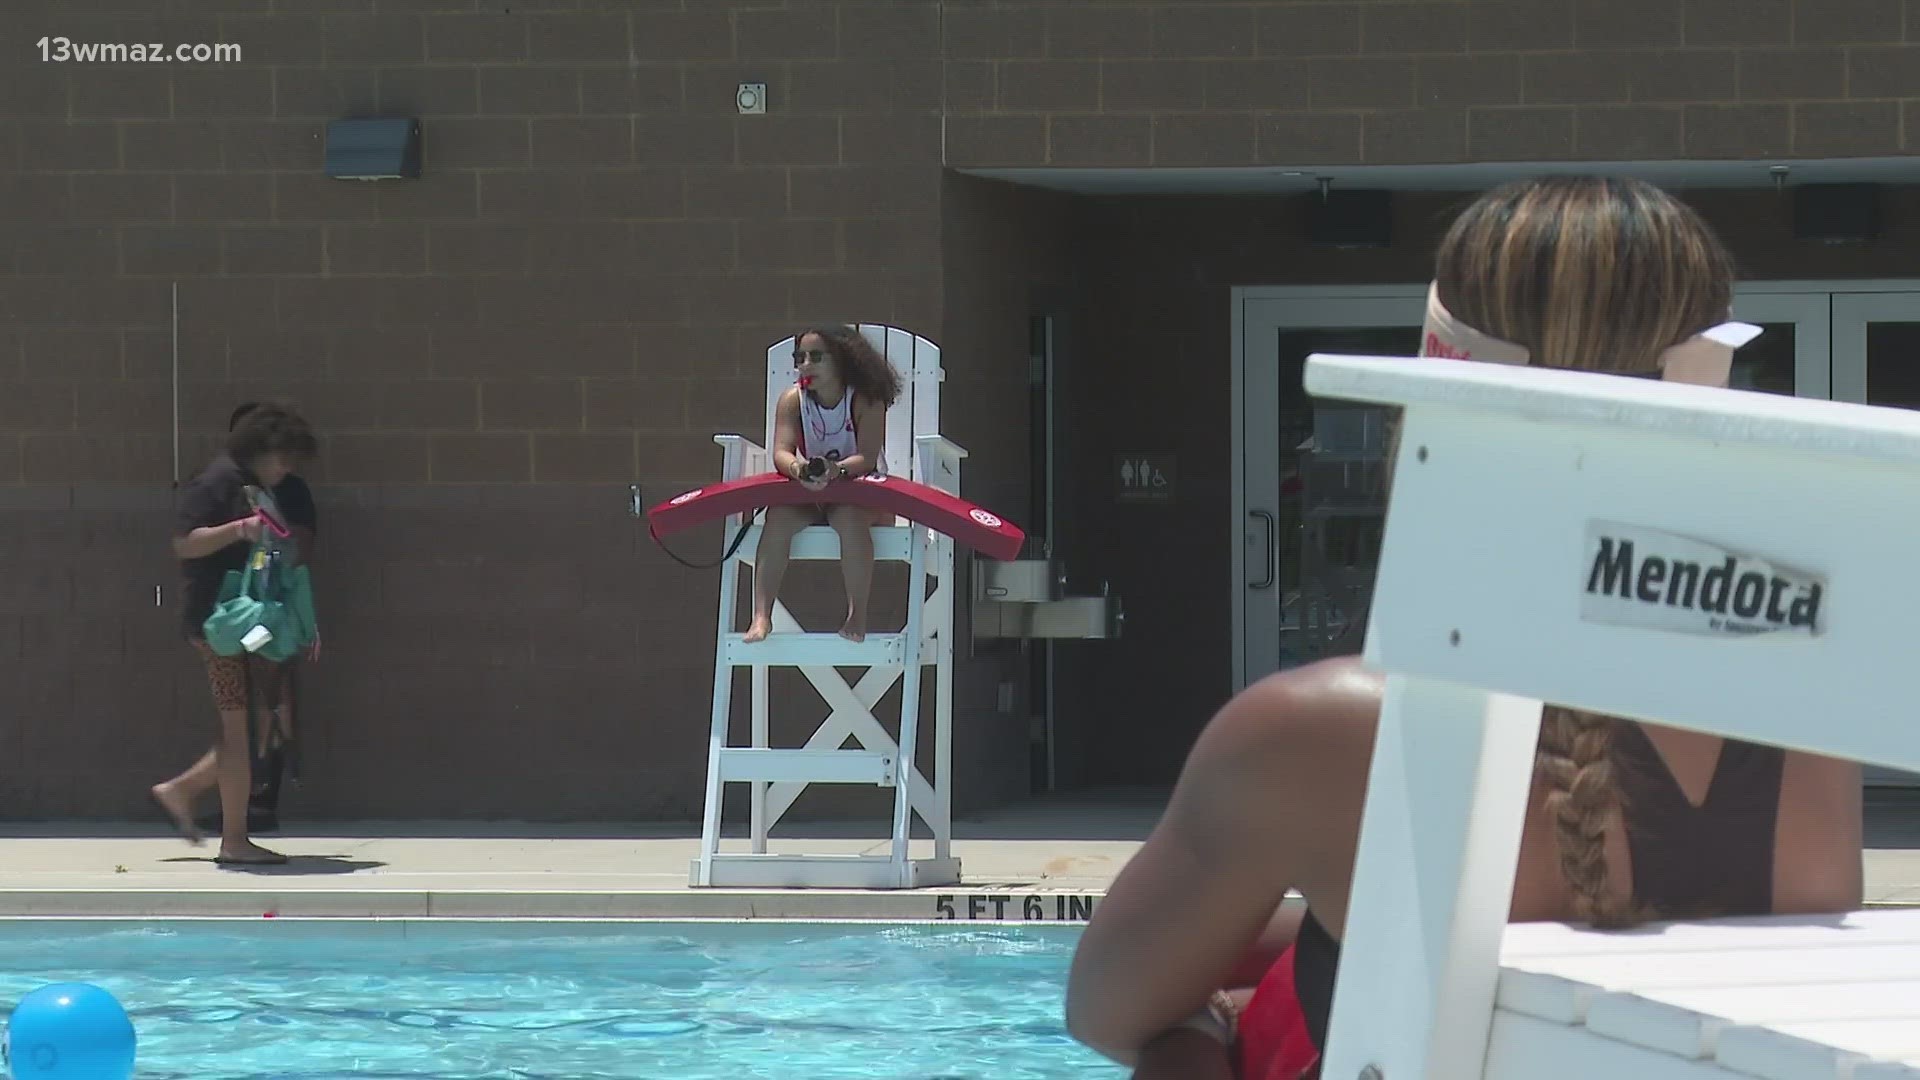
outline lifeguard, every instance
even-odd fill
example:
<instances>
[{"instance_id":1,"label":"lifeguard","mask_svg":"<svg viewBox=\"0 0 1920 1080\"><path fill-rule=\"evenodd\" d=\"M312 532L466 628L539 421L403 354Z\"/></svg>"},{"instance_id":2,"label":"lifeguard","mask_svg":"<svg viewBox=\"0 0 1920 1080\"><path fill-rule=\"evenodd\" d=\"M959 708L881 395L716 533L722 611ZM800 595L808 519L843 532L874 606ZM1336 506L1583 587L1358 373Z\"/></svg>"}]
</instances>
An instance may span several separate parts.
<instances>
[{"instance_id":1,"label":"lifeguard","mask_svg":"<svg viewBox=\"0 0 1920 1080\"><path fill-rule=\"evenodd\" d=\"M838 535L849 610L840 635L852 641L864 640L874 554L870 529L898 515L926 525L994 559L1014 559L1024 543L1024 532L1002 517L939 489L888 474L885 454L887 411L901 391L899 377L888 362L859 332L828 326L796 335L793 357L797 383L778 398L770 453L775 471L686 492L648 510L649 528L656 539L699 523L764 507L768 511L755 556L753 616L744 641L759 642L771 631L773 609L795 534L809 525L830 524Z\"/></svg>"}]
</instances>

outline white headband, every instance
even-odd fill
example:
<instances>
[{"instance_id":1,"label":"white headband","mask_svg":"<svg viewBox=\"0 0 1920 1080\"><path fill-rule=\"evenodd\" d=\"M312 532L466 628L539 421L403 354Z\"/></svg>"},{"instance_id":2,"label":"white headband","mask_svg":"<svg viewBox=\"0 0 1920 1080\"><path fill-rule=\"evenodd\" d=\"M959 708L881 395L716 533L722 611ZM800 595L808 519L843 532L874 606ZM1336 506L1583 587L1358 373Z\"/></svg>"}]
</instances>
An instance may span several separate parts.
<instances>
[{"instance_id":1,"label":"white headband","mask_svg":"<svg viewBox=\"0 0 1920 1080\"><path fill-rule=\"evenodd\" d=\"M1753 324L1731 321L1709 328L1663 351L1657 359L1664 380L1720 387L1727 386L1734 351L1759 336L1763 328ZM1491 336L1469 326L1452 315L1438 299L1437 284L1430 284L1420 355L1522 365L1531 362L1527 348Z\"/></svg>"}]
</instances>

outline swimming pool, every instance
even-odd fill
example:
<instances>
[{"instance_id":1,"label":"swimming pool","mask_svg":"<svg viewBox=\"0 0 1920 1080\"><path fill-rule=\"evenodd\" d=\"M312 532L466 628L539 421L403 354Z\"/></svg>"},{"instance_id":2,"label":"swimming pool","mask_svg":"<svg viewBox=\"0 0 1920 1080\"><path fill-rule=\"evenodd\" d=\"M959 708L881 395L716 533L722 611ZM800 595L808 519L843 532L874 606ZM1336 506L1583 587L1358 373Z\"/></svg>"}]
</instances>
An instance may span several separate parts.
<instances>
[{"instance_id":1,"label":"swimming pool","mask_svg":"<svg viewBox=\"0 0 1920 1080\"><path fill-rule=\"evenodd\" d=\"M359 1078L706 1080L827 1080L1121 1080L1127 1073L1070 1040L1061 1024L1061 997L1078 927L713 923L149 921L0 921L0 1011L45 982L95 982L117 995L133 1017L139 1041L138 1080L237 1080Z\"/></svg>"}]
</instances>

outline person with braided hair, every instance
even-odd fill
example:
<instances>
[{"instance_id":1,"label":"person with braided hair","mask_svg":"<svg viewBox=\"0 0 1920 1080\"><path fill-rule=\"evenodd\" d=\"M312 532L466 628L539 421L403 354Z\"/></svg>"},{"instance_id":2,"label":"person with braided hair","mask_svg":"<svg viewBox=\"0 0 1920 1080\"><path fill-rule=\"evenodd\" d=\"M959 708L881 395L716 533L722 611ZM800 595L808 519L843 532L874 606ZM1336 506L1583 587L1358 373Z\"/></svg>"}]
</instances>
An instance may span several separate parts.
<instances>
[{"instance_id":1,"label":"person with braided hair","mask_svg":"<svg viewBox=\"0 0 1920 1080\"><path fill-rule=\"evenodd\" d=\"M1311 1080L1324 1046L1384 678L1355 657L1338 657L1271 675L1236 696L1209 722L1190 753L1162 820L1113 883L1076 950L1067 990L1066 1021L1076 1039L1135 1070L1135 1078ZM1861 772L1856 763L1545 705L1509 916L1512 921L1572 921L1610 930L1657 919L1851 911L1862 905ZM1489 362L1525 363L1725 386L1733 353L1756 329L1729 322L1733 260L1695 212L1651 185L1617 178L1565 176L1515 182L1481 196L1455 220L1438 249L1421 354ZM1296 889L1306 906L1281 904Z\"/></svg>"}]
</instances>

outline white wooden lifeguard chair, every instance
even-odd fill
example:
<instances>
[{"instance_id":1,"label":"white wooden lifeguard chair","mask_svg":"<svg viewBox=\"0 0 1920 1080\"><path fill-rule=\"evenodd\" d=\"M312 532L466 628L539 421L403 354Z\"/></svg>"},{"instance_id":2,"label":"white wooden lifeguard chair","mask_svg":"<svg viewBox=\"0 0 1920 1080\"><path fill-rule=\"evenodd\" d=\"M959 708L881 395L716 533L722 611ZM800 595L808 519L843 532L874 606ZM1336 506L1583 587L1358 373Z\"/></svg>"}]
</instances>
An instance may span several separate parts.
<instances>
[{"instance_id":1,"label":"white wooden lifeguard chair","mask_svg":"<svg viewBox=\"0 0 1920 1080\"><path fill-rule=\"evenodd\" d=\"M1544 369L1445 360L1314 356L1304 378L1312 396L1406 407L1365 658L1387 676L1322 1077L1326 1080L1887 1080L1920 1078L1920 910L1875 909L1844 916L1728 919L1604 933L1560 924L1506 925L1542 701L1904 769L1920 768L1911 674L1920 597L1920 413ZM1687 587L1707 570L1728 571L1729 601Z\"/></svg>"},{"instance_id":2,"label":"white wooden lifeguard chair","mask_svg":"<svg viewBox=\"0 0 1920 1080\"><path fill-rule=\"evenodd\" d=\"M746 644L739 620L741 569L754 562L762 527L757 521L721 571L712 714L701 848L689 874L693 886L762 887L914 888L958 883L961 865L951 852L951 770L955 543L951 538L901 518L872 529L876 560L907 563L906 619L903 632L869 632L864 642L849 642L834 632L805 632L777 599L772 632L762 643ZM892 326L863 324L857 329L888 359L901 379L902 393L887 413L886 455L890 472L959 496L963 449L939 434L939 396L943 376L938 349L930 340ZM769 852L769 833L808 784L859 784L893 788L891 847L887 855ZM769 670L772 666L798 668L829 706L830 712L801 748L769 747ZM729 783L751 784L748 851L721 852L722 789ZM726 481L773 470L770 451L738 434L718 434ZM767 356L766 440L771 445L778 397L794 383L792 337L770 346ZM934 668L933 781L916 767L923 668ZM751 742L743 747L729 743L734 671L743 666L751 670ZM840 542L831 527L804 528L793 540L793 560L837 560ZM903 680L897 742L871 711L895 682ZM912 818L917 813L932 833L932 858L910 858ZM866 672L850 687L836 666L863 666ZM730 545L742 522L738 515L727 519L723 540ZM850 737L861 749L841 749Z\"/></svg>"}]
</instances>

